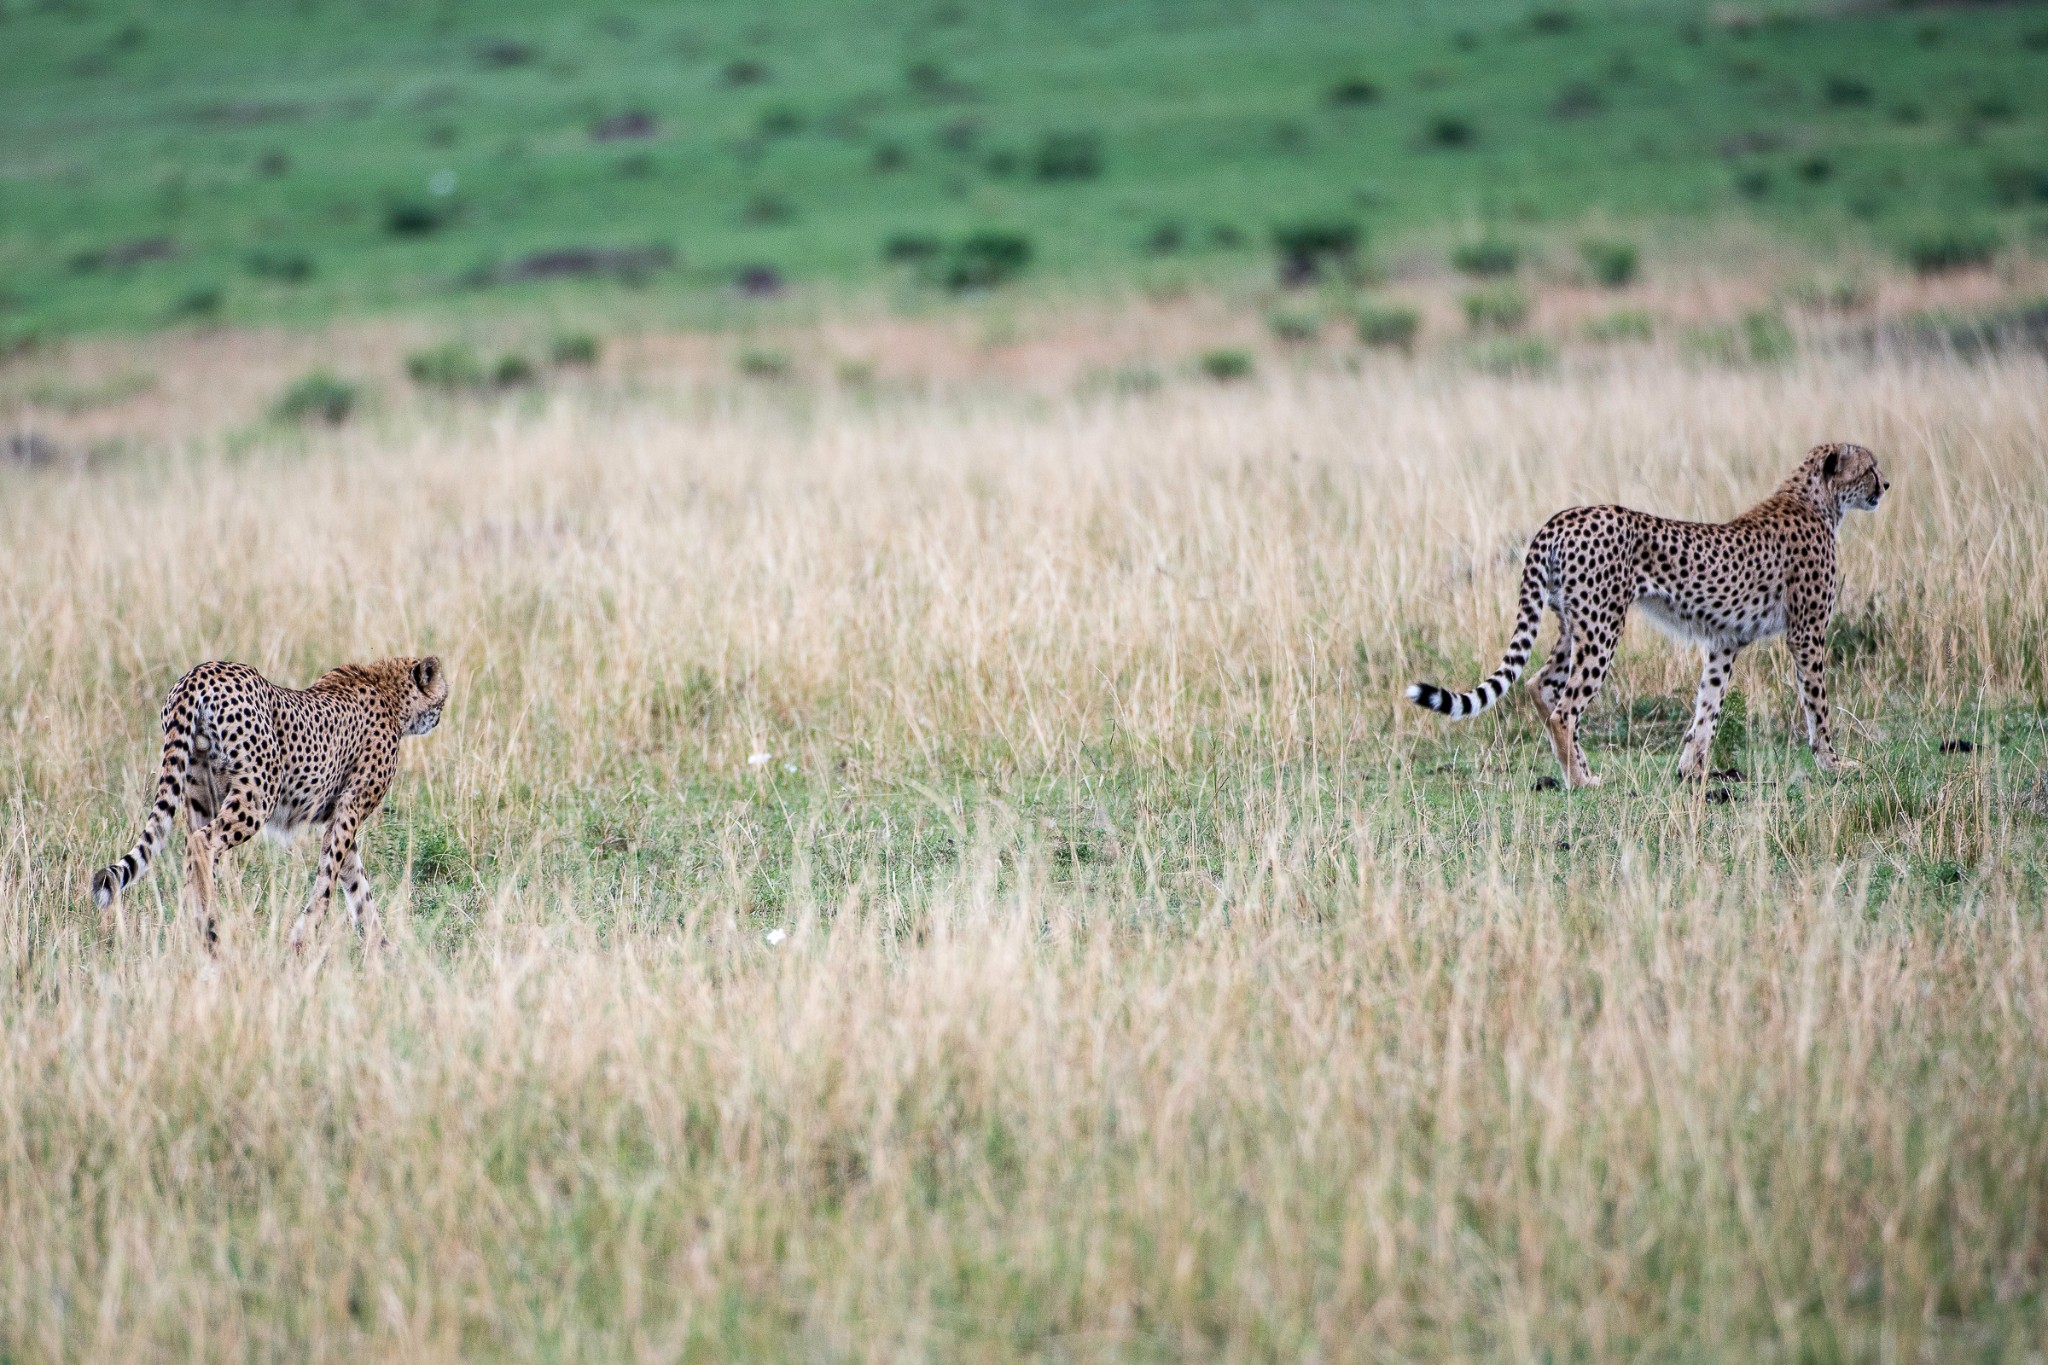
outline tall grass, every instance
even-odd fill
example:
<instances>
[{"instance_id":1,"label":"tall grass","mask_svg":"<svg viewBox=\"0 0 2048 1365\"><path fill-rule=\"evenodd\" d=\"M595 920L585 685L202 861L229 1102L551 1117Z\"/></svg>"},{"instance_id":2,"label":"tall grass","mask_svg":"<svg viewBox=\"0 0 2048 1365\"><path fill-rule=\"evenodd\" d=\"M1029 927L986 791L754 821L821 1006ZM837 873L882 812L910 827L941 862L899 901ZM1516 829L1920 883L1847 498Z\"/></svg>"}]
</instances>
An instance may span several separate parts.
<instances>
[{"instance_id":1,"label":"tall grass","mask_svg":"<svg viewBox=\"0 0 2048 1365\"><path fill-rule=\"evenodd\" d=\"M1767 372L1709 369L1650 352L1540 380L1404 364L1070 401L864 397L786 385L669 401L589 390L510 409L430 411L8 482L0 603L0 1352L18 1359L231 1356L327 1359L1942 1357L2038 1349L2048 1248L2048 951L2036 810L2048 601L2048 392L2041 362L1811 356ZM1866 640L1835 680L1853 779L1818 777L1801 751L1780 647L1745 657L1750 781L1724 806L1677 784L1663 698L1689 696L1694 662L1634 632L1590 725L1598 794L1531 791L1551 764L1522 700L1458 730L1397 703L1418 670L1471 682L1505 642L1520 540L1556 506L1602 499L1715 518L1747 506L1818 439L1868 442L1896 483L1884 509L1844 527L1845 597ZM147 800L161 693L192 661L234 656L294 682L345 658L435 650L456 687L441 730L415 743L368 860L396 947L363 963L336 914L307 962L284 952L281 932L310 882L311 849L235 854L217 972L175 918L175 855L105 923L81 896L90 869L124 847Z\"/></svg>"}]
</instances>

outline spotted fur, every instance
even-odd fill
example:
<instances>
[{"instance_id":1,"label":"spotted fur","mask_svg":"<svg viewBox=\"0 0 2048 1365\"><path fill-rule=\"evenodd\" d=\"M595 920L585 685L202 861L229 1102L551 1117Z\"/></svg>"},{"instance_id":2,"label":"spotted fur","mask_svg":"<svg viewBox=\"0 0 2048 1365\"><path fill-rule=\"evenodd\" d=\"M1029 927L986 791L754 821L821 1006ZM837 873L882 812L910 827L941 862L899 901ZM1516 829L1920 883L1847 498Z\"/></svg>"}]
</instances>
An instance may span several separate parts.
<instances>
[{"instance_id":1,"label":"spotted fur","mask_svg":"<svg viewBox=\"0 0 2048 1365\"><path fill-rule=\"evenodd\" d=\"M1706 661L1678 766L1685 777L1704 776L1718 714L1736 656L1748 643L1785 633L1800 677L1809 741L1820 766L1832 770L1851 768L1832 748L1825 688L1826 633L1836 597L1836 533L1847 509L1873 510L1889 486L1870 451L1859 444L1818 445L1770 497L1728 523L1680 522L1617 506L1580 507L1557 513L1537 532L1525 556L1516 628L1500 667L1471 692L1453 693L1428 682L1411 685L1405 695L1418 705L1456 719L1476 715L1493 706L1521 674L1534 646L1545 606L1558 615L1561 631L1548 663L1530 685L1569 786L1598 786L1576 737L1579 718L1603 684L1628 610L1637 605L1667 635L1703 647Z\"/></svg>"},{"instance_id":2,"label":"spotted fur","mask_svg":"<svg viewBox=\"0 0 2048 1365\"><path fill-rule=\"evenodd\" d=\"M304 690L277 687L248 666L223 661L200 664L175 683L161 712L164 743L155 801L134 849L93 876L93 898L103 909L145 874L181 808L187 817L186 877L202 942L214 948L213 877L218 858L259 831L287 840L308 825L325 825L323 849L313 893L291 931L291 944L300 947L339 878L352 922L372 942L382 941L355 837L362 825L378 809L393 779L400 738L425 734L438 724L449 688L438 658L401 658L335 668Z\"/></svg>"}]
</instances>

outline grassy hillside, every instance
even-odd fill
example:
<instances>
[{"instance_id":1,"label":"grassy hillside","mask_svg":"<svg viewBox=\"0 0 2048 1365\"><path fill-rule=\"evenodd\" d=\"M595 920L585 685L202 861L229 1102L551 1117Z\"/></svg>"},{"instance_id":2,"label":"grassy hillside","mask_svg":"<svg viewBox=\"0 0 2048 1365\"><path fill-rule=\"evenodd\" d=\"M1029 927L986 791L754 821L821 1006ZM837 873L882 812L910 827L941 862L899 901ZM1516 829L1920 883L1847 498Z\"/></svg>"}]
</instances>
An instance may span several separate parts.
<instances>
[{"instance_id":1,"label":"grassy hillside","mask_svg":"<svg viewBox=\"0 0 2048 1365\"><path fill-rule=\"evenodd\" d=\"M0 336L191 320L290 319L568 291L582 308L613 307L624 289L644 316L678 315L741 278L898 288L989 273L957 244L973 231L1016 234L1041 279L1266 270L1272 228L1301 221L1355 226L1382 241L1427 229L1433 245L1536 225L1748 214L1820 240L1862 235L1888 248L1938 227L1965 257L2024 239L2048 211L2048 13L2029 7L1863 10L1759 20L1687 3L1541 8L1476 0L1422 6L1283 0L1048 5L1009 0L759 6L390 4L327 0L279 5L10 0L0 11ZM532 262L529 253L569 247L630 253Z\"/></svg>"}]
</instances>

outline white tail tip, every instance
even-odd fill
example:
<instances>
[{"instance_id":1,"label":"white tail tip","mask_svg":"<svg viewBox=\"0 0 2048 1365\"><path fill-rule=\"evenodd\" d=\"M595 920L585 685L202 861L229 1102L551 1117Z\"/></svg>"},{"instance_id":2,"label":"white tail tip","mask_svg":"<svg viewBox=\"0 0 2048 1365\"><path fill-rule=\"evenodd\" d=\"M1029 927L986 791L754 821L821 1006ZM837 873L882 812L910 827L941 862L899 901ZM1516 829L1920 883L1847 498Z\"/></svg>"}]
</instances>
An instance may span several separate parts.
<instances>
[{"instance_id":1,"label":"white tail tip","mask_svg":"<svg viewBox=\"0 0 2048 1365\"><path fill-rule=\"evenodd\" d=\"M1406 698L1412 702L1419 701L1422 696L1422 688L1420 684L1409 684L1405 691Z\"/></svg>"}]
</instances>

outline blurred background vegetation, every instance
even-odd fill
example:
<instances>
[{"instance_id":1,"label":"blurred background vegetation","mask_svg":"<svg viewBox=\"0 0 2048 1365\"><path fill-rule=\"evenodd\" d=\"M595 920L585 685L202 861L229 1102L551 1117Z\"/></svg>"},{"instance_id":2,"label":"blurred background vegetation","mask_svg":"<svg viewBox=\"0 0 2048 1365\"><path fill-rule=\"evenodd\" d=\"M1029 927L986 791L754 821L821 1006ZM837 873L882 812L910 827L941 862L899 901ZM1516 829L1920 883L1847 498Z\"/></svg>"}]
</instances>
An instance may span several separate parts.
<instances>
[{"instance_id":1,"label":"blurred background vegetation","mask_svg":"<svg viewBox=\"0 0 2048 1365\"><path fill-rule=\"evenodd\" d=\"M0 0L0 342L185 322L309 321L397 309L561 308L679 322L800 287L916 298L1030 282L1085 290L1110 280L1198 282L1256 271L1303 283L1334 273L1368 278L1392 247L1423 234L1457 246L1456 266L1480 278L1515 274L1518 234L1596 228L1581 262L1587 280L1622 285L1636 272L1637 245L1682 222L1744 218L1816 244L1864 242L1923 272L1971 266L2048 239L2048 7L1713 6L1685 3L1542 5L1483 0L1407 5L1310 0L923 0L811 5L317 1L277 4ZM1473 304L1492 319L1514 312L1512 287Z\"/></svg>"}]
</instances>

